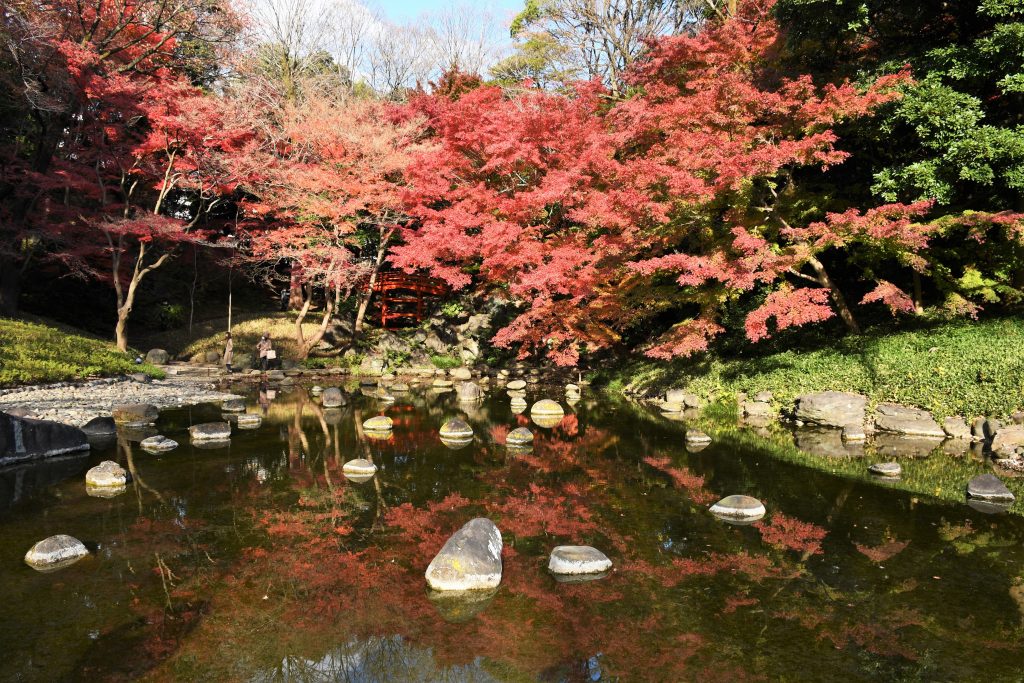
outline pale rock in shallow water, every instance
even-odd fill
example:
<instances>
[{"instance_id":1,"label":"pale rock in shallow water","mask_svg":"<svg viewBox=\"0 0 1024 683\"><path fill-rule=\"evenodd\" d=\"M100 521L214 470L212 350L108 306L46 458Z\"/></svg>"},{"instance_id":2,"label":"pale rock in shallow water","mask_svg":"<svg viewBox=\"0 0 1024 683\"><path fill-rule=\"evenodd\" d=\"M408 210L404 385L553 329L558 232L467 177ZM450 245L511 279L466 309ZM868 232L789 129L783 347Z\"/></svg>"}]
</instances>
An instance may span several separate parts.
<instances>
[{"instance_id":1,"label":"pale rock in shallow water","mask_svg":"<svg viewBox=\"0 0 1024 683\"><path fill-rule=\"evenodd\" d=\"M612 566L612 562L604 553L590 546L557 546L551 551L548 568L552 573L568 575L581 574L594 574L606 571Z\"/></svg>"},{"instance_id":2,"label":"pale rock in shallow water","mask_svg":"<svg viewBox=\"0 0 1024 683\"><path fill-rule=\"evenodd\" d=\"M363 458L347 461L343 467L343 473L346 478L357 483L368 481L375 475L377 468L375 464Z\"/></svg>"},{"instance_id":3,"label":"pale rock in shallow water","mask_svg":"<svg viewBox=\"0 0 1024 683\"><path fill-rule=\"evenodd\" d=\"M720 518L728 520L745 521L755 521L763 517L767 513L763 503L755 498L744 495L731 495L719 501L710 508L711 513Z\"/></svg>"},{"instance_id":4,"label":"pale rock in shallow water","mask_svg":"<svg viewBox=\"0 0 1024 683\"><path fill-rule=\"evenodd\" d=\"M26 554L24 560L31 567L40 571L52 571L66 567L76 562L87 555L88 551L82 542L75 538L64 534L59 534L40 541L33 545Z\"/></svg>"},{"instance_id":5,"label":"pale rock in shallow water","mask_svg":"<svg viewBox=\"0 0 1024 683\"><path fill-rule=\"evenodd\" d=\"M381 432L390 431L393 427L393 420L387 416L380 415L367 419L363 424L364 430L371 432Z\"/></svg>"},{"instance_id":6,"label":"pale rock in shallow water","mask_svg":"<svg viewBox=\"0 0 1024 683\"><path fill-rule=\"evenodd\" d=\"M886 477L899 477L902 473L902 468L900 464L896 462L886 462L884 463L876 463L869 466L868 470L873 474Z\"/></svg>"},{"instance_id":7,"label":"pale rock in shallow water","mask_svg":"<svg viewBox=\"0 0 1024 683\"><path fill-rule=\"evenodd\" d=\"M442 439L458 440L469 439L473 437L474 433L472 427L464 421L460 419L453 419L446 422L440 429L440 435Z\"/></svg>"},{"instance_id":8,"label":"pale rock in shallow water","mask_svg":"<svg viewBox=\"0 0 1024 683\"><path fill-rule=\"evenodd\" d=\"M127 482L127 473L117 462L107 460L87 471L85 481L87 486L99 488L121 488L125 486Z\"/></svg>"},{"instance_id":9,"label":"pale rock in shallow water","mask_svg":"<svg viewBox=\"0 0 1024 683\"><path fill-rule=\"evenodd\" d=\"M140 447L149 452L164 452L172 450L178 446L177 442L162 435L155 435L144 439L139 443Z\"/></svg>"},{"instance_id":10,"label":"pale rock in shallow water","mask_svg":"<svg viewBox=\"0 0 1024 683\"><path fill-rule=\"evenodd\" d=\"M531 411L531 416L553 417L557 417L561 418L564 414L564 410L561 405L555 401L548 399L543 399L533 404Z\"/></svg>"},{"instance_id":11,"label":"pale rock in shallow water","mask_svg":"<svg viewBox=\"0 0 1024 683\"><path fill-rule=\"evenodd\" d=\"M235 420L236 424L239 429L256 429L260 427L262 423L262 417L259 415L246 413L244 414L239 414Z\"/></svg>"},{"instance_id":12,"label":"pale rock in shallow water","mask_svg":"<svg viewBox=\"0 0 1024 683\"><path fill-rule=\"evenodd\" d=\"M525 389L527 385L524 380L519 379L508 382L507 389L515 391L520 391Z\"/></svg>"},{"instance_id":13,"label":"pale rock in shallow water","mask_svg":"<svg viewBox=\"0 0 1024 683\"><path fill-rule=\"evenodd\" d=\"M501 556L503 545L500 531L489 519L476 518L466 524L450 537L428 566L425 577L431 589L442 591L458 591L491 589L499 586L502 576L502 561Z\"/></svg>"},{"instance_id":14,"label":"pale rock in shallow water","mask_svg":"<svg viewBox=\"0 0 1024 683\"><path fill-rule=\"evenodd\" d=\"M231 427L229 423L225 422L216 422L214 423L206 423L194 425L189 428L191 439L196 442L213 441L223 441L229 439L231 434Z\"/></svg>"},{"instance_id":15,"label":"pale rock in shallow water","mask_svg":"<svg viewBox=\"0 0 1024 683\"><path fill-rule=\"evenodd\" d=\"M510 445L521 445L530 443L533 441L534 437L533 433L528 429L524 427L520 427L511 431L506 438L506 443Z\"/></svg>"},{"instance_id":16,"label":"pale rock in shallow water","mask_svg":"<svg viewBox=\"0 0 1024 683\"><path fill-rule=\"evenodd\" d=\"M698 444L710 444L712 440L710 436L703 432L698 430L687 430L684 439L685 443L689 445Z\"/></svg>"}]
</instances>

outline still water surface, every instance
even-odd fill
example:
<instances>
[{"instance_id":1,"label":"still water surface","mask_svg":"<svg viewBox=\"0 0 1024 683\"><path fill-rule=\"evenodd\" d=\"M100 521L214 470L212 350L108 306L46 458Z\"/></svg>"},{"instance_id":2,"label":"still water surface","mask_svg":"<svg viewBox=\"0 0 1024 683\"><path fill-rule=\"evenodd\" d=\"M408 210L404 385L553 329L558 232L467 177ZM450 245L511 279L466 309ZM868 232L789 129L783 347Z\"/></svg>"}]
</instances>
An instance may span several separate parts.
<instances>
[{"instance_id":1,"label":"still water surface","mask_svg":"<svg viewBox=\"0 0 1024 683\"><path fill-rule=\"evenodd\" d=\"M235 432L228 447L204 450L188 444L187 426L221 418L215 405L163 413L158 431L182 444L167 454L147 454L129 436L86 455L0 472L0 681L590 681L845 680L1012 681L1021 677L1024 525L1017 514L986 515L965 506L787 463L749 441L722 438L695 454L684 449L681 425L631 406L588 395L554 428L543 428L512 412L503 394L467 411L450 395L416 391L387 406L360 395L342 410L325 410L301 388L261 406L254 396L249 411L266 415L260 430ZM422 573L445 539L470 518L483 515L495 520L505 537L504 576L498 592L468 602L429 596ZM590 583L558 583L546 570L548 552L558 544L591 544L605 551L616 564L611 575ZM95 552L59 573L36 573L21 561L33 542L56 533L74 534ZM87 496L83 472L105 458L117 460L135 474L127 491L111 500ZM756 526L730 526L708 515L708 505L733 492L759 497L770 513ZM438 441L437 428L448 418L462 415L476 430L474 443L454 451ZM356 457L369 457L380 469L371 482L347 482L341 465ZM374 441L361 432L363 419L384 412L396 422L392 438ZM502 444L509 430L526 425L537 435L531 453L511 452Z\"/></svg>"}]
</instances>

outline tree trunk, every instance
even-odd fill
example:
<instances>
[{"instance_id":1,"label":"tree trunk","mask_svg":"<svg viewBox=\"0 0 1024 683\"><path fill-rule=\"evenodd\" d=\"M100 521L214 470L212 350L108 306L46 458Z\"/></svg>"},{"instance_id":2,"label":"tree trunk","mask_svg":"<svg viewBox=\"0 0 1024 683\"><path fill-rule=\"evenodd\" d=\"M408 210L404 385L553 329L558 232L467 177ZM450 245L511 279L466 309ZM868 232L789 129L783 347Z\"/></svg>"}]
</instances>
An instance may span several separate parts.
<instances>
[{"instance_id":1,"label":"tree trunk","mask_svg":"<svg viewBox=\"0 0 1024 683\"><path fill-rule=\"evenodd\" d=\"M921 276L919 272L913 269L912 273L913 297L913 302L916 315L922 315L924 311Z\"/></svg>"},{"instance_id":2,"label":"tree trunk","mask_svg":"<svg viewBox=\"0 0 1024 683\"><path fill-rule=\"evenodd\" d=\"M298 360L302 361L308 358L310 352L324 337L334 313L335 305L333 298L328 295L325 299L325 309L323 315L316 331L310 338L306 340L302 325L312 303L313 293L311 288L296 318L295 325L295 336L298 353Z\"/></svg>"},{"instance_id":3,"label":"tree trunk","mask_svg":"<svg viewBox=\"0 0 1024 683\"><path fill-rule=\"evenodd\" d=\"M374 263L372 267L368 284L357 310L356 316L353 327L352 340L353 346L362 330L366 312L370 303L379 271L387 251L387 247L394 230L389 230L382 237Z\"/></svg>"},{"instance_id":4,"label":"tree trunk","mask_svg":"<svg viewBox=\"0 0 1024 683\"><path fill-rule=\"evenodd\" d=\"M822 286L828 289L841 318L851 333L859 335L861 330L848 305L843 295L828 273L824 266L817 258L812 256L807 260L815 272L817 280Z\"/></svg>"},{"instance_id":5,"label":"tree trunk","mask_svg":"<svg viewBox=\"0 0 1024 683\"><path fill-rule=\"evenodd\" d=\"M21 289L21 267L13 257L5 256L0 259L0 316L11 317L17 315Z\"/></svg>"},{"instance_id":6,"label":"tree trunk","mask_svg":"<svg viewBox=\"0 0 1024 683\"><path fill-rule=\"evenodd\" d=\"M290 289L288 307L291 310L297 310L302 308L304 302L303 289L299 271L293 265L290 276Z\"/></svg>"}]
</instances>

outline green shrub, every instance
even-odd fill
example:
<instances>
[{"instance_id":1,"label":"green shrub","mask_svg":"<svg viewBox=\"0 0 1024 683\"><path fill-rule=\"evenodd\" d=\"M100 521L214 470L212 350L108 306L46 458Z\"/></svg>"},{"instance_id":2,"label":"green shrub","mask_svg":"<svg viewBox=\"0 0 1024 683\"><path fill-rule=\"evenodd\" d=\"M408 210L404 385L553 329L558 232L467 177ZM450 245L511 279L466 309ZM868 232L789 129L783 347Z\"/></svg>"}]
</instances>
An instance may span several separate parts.
<instances>
[{"instance_id":1,"label":"green shrub","mask_svg":"<svg viewBox=\"0 0 1024 683\"><path fill-rule=\"evenodd\" d=\"M462 364L461 360L449 355L431 355L431 361L436 368L441 369L449 369L461 366Z\"/></svg>"}]
</instances>

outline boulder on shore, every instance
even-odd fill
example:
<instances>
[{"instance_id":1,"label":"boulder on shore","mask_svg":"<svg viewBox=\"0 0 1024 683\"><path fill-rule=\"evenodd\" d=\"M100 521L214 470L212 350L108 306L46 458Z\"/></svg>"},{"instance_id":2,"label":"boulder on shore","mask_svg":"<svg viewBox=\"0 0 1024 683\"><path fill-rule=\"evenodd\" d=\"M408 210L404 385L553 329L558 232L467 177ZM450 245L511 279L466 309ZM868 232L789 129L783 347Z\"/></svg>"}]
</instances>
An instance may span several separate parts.
<instances>
[{"instance_id":1,"label":"boulder on shore","mask_svg":"<svg viewBox=\"0 0 1024 683\"><path fill-rule=\"evenodd\" d=\"M798 397L795 415L797 419L806 423L829 427L842 428L852 424L860 424L864 423L867 398L859 394L848 392L825 391L805 394Z\"/></svg>"},{"instance_id":2,"label":"boulder on shore","mask_svg":"<svg viewBox=\"0 0 1024 683\"><path fill-rule=\"evenodd\" d=\"M992 452L1003 457L1008 457L1014 454L1017 448L1024 445L1024 425L1015 425L1001 427L995 433L991 445Z\"/></svg>"},{"instance_id":3,"label":"boulder on shore","mask_svg":"<svg viewBox=\"0 0 1024 683\"><path fill-rule=\"evenodd\" d=\"M156 406L148 404L123 404L112 407L112 417L115 423L119 425L136 426L146 425L155 423L159 416L159 411Z\"/></svg>"},{"instance_id":4,"label":"boulder on shore","mask_svg":"<svg viewBox=\"0 0 1024 683\"><path fill-rule=\"evenodd\" d=\"M13 463L90 449L85 432L76 427L56 422L26 418L18 418L5 413L0 413L0 465Z\"/></svg>"},{"instance_id":5,"label":"boulder on shore","mask_svg":"<svg viewBox=\"0 0 1024 683\"><path fill-rule=\"evenodd\" d=\"M917 436L941 438L945 438L945 432L928 411L921 409L898 404L884 403L876 407L875 426L878 431Z\"/></svg>"},{"instance_id":6,"label":"boulder on shore","mask_svg":"<svg viewBox=\"0 0 1024 683\"><path fill-rule=\"evenodd\" d=\"M155 365L166 365L169 361L169 355L167 351L163 349L158 349L154 348L147 352L145 359L146 362Z\"/></svg>"},{"instance_id":7,"label":"boulder on shore","mask_svg":"<svg viewBox=\"0 0 1024 683\"><path fill-rule=\"evenodd\" d=\"M466 524L450 537L430 563L425 574L428 585L437 591L458 591L491 589L499 586L502 576L502 561L501 556L503 545L501 534L493 522L484 518L476 518Z\"/></svg>"},{"instance_id":8,"label":"boulder on shore","mask_svg":"<svg viewBox=\"0 0 1024 683\"><path fill-rule=\"evenodd\" d=\"M88 436L108 436L116 434L116 424L112 417L103 416L99 416L92 419L80 428Z\"/></svg>"}]
</instances>

